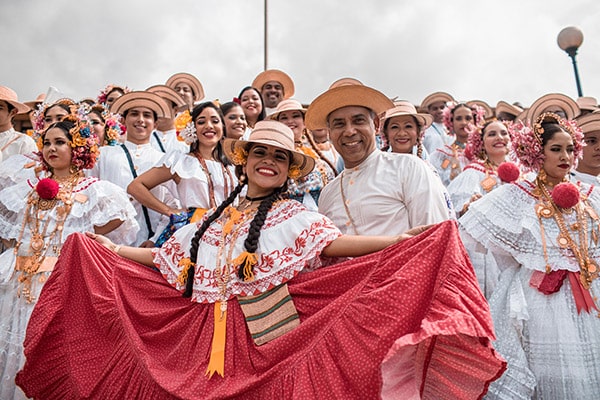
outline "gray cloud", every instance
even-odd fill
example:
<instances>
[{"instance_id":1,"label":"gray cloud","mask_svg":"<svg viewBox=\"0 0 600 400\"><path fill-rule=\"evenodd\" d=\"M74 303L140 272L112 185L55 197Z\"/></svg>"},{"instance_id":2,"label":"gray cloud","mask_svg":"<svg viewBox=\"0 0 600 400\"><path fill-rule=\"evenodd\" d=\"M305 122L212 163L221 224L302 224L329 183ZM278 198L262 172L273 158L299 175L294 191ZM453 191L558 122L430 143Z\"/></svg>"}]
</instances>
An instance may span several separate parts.
<instances>
[{"instance_id":1,"label":"gray cloud","mask_svg":"<svg viewBox=\"0 0 600 400\"><path fill-rule=\"evenodd\" d=\"M341 76L353 76L389 95L419 103L423 97L436 90L447 91L459 99L482 99L493 105L499 100L531 102L544 93L556 91L577 97L570 59L556 46L556 36L564 26L578 25L586 36L578 57L584 95L600 96L600 75L594 73L600 63L600 24L600 7L596 0L584 0L567 3L561 0L535 1L509 0L501 2L456 0L451 2L394 0L365 1L355 0L325 2L317 0L299 2L269 0L269 67L285 70L296 81L296 98L308 103ZM235 0L212 2L195 0L163 1L107 1L40 0L3 1L0 19L0 33L5 40L5 57L0 65L2 83L15 89L23 101L32 100L52 84L72 98L94 97L110 82L141 90L156 83L164 83L171 74L183 71L192 73L202 81L208 98L231 99L263 69L263 0Z\"/></svg>"}]
</instances>

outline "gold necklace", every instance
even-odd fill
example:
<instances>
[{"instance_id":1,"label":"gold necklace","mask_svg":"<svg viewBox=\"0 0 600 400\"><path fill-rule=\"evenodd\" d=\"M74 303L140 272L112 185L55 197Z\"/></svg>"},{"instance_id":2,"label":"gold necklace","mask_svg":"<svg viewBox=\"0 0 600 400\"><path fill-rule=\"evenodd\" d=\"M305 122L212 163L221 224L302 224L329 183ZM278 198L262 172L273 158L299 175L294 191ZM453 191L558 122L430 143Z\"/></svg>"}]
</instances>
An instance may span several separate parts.
<instances>
[{"instance_id":1,"label":"gold necklace","mask_svg":"<svg viewBox=\"0 0 600 400\"><path fill-rule=\"evenodd\" d=\"M44 262L51 243L57 243L52 248L57 257L60 253L60 248L62 244L62 234L65 221L72 208L72 193L82 174L76 173L62 180L57 195L50 201L42 201L34 187L28 196L26 209L18 239L13 251L18 260L16 269L21 272L18 279L22 285L17 292L19 296L23 295L28 303L34 302L35 298L31 291L32 278L38 271ZM23 263L19 262L21 256L17 256L22 243L24 232L28 228L31 233L30 243ZM56 224L52 232L47 233L51 218L48 212L55 208L56 215ZM40 277L40 282L44 281L45 277Z\"/></svg>"},{"instance_id":2,"label":"gold necklace","mask_svg":"<svg viewBox=\"0 0 600 400\"><path fill-rule=\"evenodd\" d=\"M556 205L543 182L539 177L536 180L540 202L536 206L536 212L540 226L541 232L542 243L546 265L546 273L551 273L551 268L548 261L546 239L542 219L546 219L553 218L559 229L559 234L556 240L558 246L563 249L570 249L579 264L580 270L580 282L585 289L589 289L594 279L598 278L600 272L597 263L589 257L588 238L588 219L586 215L586 211L590 217L592 224L592 230L594 233L593 223L598 220L596 213L589 210L590 206L586 204L586 198L579 201L569 212L575 211L576 215L576 222L570 226L566 223L563 213L565 211ZM577 233L578 244L570 233Z\"/></svg>"}]
</instances>

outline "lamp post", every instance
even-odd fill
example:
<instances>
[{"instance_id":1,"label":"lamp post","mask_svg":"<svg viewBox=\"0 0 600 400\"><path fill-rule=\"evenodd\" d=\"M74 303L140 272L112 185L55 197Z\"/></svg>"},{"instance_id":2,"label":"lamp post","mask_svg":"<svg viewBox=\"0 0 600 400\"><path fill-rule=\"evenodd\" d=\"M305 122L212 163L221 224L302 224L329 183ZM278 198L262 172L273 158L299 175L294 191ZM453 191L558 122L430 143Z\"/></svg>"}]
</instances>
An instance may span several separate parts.
<instances>
[{"instance_id":1,"label":"lamp post","mask_svg":"<svg viewBox=\"0 0 600 400\"><path fill-rule=\"evenodd\" d=\"M267 10L268 4L268 0L264 0L264 70L266 71L268 68L268 18L267 20L268 14Z\"/></svg>"},{"instance_id":2,"label":"lamp post","mask_svg":"<svg viewBox=\"0 0 600 400\"><path fill-rule=\"evenodd\" d=\"M557 38L557 42L559 47L568 54L572 61L576 82L579 97L583 97L579 75L576 60L577 49L580 47L583 41L583 33L579 28L570 26L572 27L567 27L561 30Z\"/></svg>"}]
</instances>

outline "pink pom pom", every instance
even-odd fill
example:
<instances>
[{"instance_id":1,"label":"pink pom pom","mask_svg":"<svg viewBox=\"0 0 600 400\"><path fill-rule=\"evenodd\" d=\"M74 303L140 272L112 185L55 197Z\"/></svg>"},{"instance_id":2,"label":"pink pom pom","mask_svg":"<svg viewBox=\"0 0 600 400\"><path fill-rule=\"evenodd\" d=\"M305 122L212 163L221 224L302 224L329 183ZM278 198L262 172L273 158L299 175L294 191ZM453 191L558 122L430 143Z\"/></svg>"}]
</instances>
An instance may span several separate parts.
<instances>
[{"instance_id":1,"label":"pink pom pom","mask_svg":"<svg viewBox=\"0 0 600 400\"><path fill-rule=\"evenodd\" d=\"M498 177L504 182L510 183L514 182L518 179L520 175L520 171L518 167L514 163L510 162L504 162L499 165L497 171Z\"/></svg>"},{"instance_id":2,"label":"pink pom pom","mask_svg":"<svg viewBox=\"0 0 600 400\"><path fill-rule=\"evenodd\" d=\"M40 180L36 186L36 191L40 198L49 200L54 198L58 194L59 188L59 184L54 180L50 178L45 178Z\"/></svg>"},{"instance_id":3,"label":"pink pom pom","mask_svg":"<svg viewBox=\"0 0 600 400\"><path fill-rule=\"evenodd\" d=\"M579 202L580 198L580 192L576 186L568 182L564 182L557 185L553 190L551 194L552 199L557 206L564 209L568 209L573 207Z\"/></svg>"}]
</instances>

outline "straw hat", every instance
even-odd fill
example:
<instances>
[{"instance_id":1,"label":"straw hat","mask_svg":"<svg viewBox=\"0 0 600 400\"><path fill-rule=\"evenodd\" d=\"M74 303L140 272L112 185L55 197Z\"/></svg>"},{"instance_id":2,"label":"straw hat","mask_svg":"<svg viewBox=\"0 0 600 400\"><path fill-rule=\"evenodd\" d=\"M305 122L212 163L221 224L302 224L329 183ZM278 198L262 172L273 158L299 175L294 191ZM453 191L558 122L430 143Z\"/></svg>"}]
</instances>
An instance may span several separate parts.
<instances>
[{"instance_id":1,"label":"straw hat","mask_svg":"<svg viewBox=\"0 0 600 400\"><path fill-rule=\"evenodd\" d=\"M38 95L35 100L26 102L23 103L32 109L36 109L38 105L39 104L43 103L46 97L46 93L42 93Z\"/></svg>"},{"instance_id":2,"label":"straw hat","mask_svg":"<svg viewBox=\"0 0 600 400\"><path fill-rule=\"evenodd\" d=\"M29 111L30 107L18 101L18 97L15 91L5 86L0 86L0 100L4 101L14 106L18 113L25 113Z\"/></svg>"},{"instance_id":3,"label":"straw hat","mask_svg":"<svg viewBox=\"0 0 600 400\"><path fill-rule=\"evenodd\" d=\"M372 88L362 85L343 85L326 91L317 97L310 105L305 115L305 123L308 129L312 130L316 129L327 128L327 119L330 113L340 108L348 106L358 106L368 108L378 115L387 110L394 107L394 103L386 96L382 93Z\"/></svg>"},{"instance_id":4,"label":"straw hat","mask_svg":"<svg viewBox=\"0 0 600 400\"><path fill-rule=\"evenodd\" d=\"M307 110L307 109L303 107L301 103L294 99L287 99L281 101L277 106L274 112L267 117L268 119L273 120L277 120L280 113L286 111L301 111L304 116Z\"/></svg>"},{"instance_id":5,"label":"straw hat","mask_svg":"<svg viewBox=\"0 0 600 400\"><path fill-rule=\"evenodd\" d=\"M595 111L600 109L596 98L588 96L584 96L586 97L579 97L576 101L576 102L581 110L591 111Z\"/></svg>"},{"instance_id":6,"label":"straw hat","mask_svg":"<svg viewBox=\"0 0 600 400\"><path fill-rule=\"evenodd\" d=\"M497 116L501 113L509 114L510 115L515 117L515 118L525 111L522 108L515 105L510 104L504 101L499 101L496 106L495 109L495 115Z\"/></svg>"},{"instance_id":7,"label":"straw hat","mask_svg":"<svg viewBox=\"0 0 600 400\"><path fill-rule=\"evenodd\" d=\"M414 105L407 101L396 101L394 107L385 111L385 112L382 118L382 122L390 118L398 116L410 115L416 118L418 122L422 129L426 129L433 122L433 118L430 114L424 113L418 113Z\"/></svg>"},{"instance_id":8,"label":"straw hat","mask_svg":"<svg viewBox=\"0 0 600 400\"><path fill-rule=\"evenodd\" d=\"M252 81L252 86L262 92L262 88L267 82L274 81L279 82L283 87L283 98L286 99L290 98L294 95L295 91L294 84L290 76L282 71L275 69L269 69L271 70L266 70L257 75L253 82Z\"/></svg>"},{"instance_id":9,"label":"straw hat","mask_svg":"<svg viewBox=\"0 0 600 400\"><path fill-rule=\"evenodd\" d=\"M446 103L455 101L453 97L449 94L445 92L434 92L426 97L421 103L420 108L423 112L427 111L428 107L432 104L440 101Z\"/></svg>"},{"instance_id":10,"label":"straw hat","mask_svg":"<svg viewBox=\"0 0 600 400\"><path fill-rule=\"evenodd\" d=\"M467 105L471 107L475 105L479 106L483 108L485 112L484 115L484 119L486 120L490 118L494 117L494 110L485 102L481 100L471 100L466 103Z\"/></svg>"},{"instance_id":11,"label":"straw hat","mask_svg":"<svg viewBox=\"0 0 600 400\"><path fill-rule=\"evenodd\" d=\"M314 169L315 161L313 158L295 150L293 130L278 121L265 120L258 121L249 136L248 140L242 140L225 138L223 142L223 149L226 156L231 162L237 165L242 165L242 163L236 155L236 149L247 149L249 144L255 143L268 145L289 151L292 155L292 160L291 165L298 166L300 173L298 179L307 175Z\"/></svg>"},{"instance_id":12,"label":"straw hat","mask_svg":"<svg viewBox=\"0 0 600 400\"><path fill-rule=\"evenodd\" d=\"M188 85L192 88L194 95L194 101L197 102L201 100L205 97L204 89L200 81L194 76L188 73L182 73L173 74L166 82L166 85L174 89L180 83L184 83Z\"/></svg>"},{"instance_id":13,"label":"straw hat","mask_svg":"<svg viewBox=\"0 0 600 400\"><path fill-rule=\"evenodd\" d=\"M171 116L171 109L163 99L158 95L154 93L143 91L132 91L121 96L111 105L110 112L122 115L127 111L135 107L144 107L150 109L156 113L158 118L163 118Z\"/></svg>"},{"instance_id":14,"label":"straw hat","mask_svg":"<svg viewBox=\"0 0 600 400\"><path fill-rule=\"evenodd\" d=\"M177 110L187 108L187 104L179 94L172 88L170 86L157 84L146 89L147 92L154 93L158 95L166 101L173 104ZM173 118L176 116L171 112L169 117Z\"/></svg>"},{"instance_id":15,"label":"straw hat","mask_svg":"<svg viewBox=\"0 0 600 400\"><path fill-rule=\"evenodd\" d=\"M564 111L568 120L571 120L581 113L578 105L575 100L563 94L552 93L543 96L536 100L524 114L524 119L533 122L541 114L551 107L558 107Z\"/></svg>"},{"instance_id":16,"label":"straw hat","mask_svg":"<svg viewBox=\"0 0 600 400\"><path fill-rule=\"evenodd\" d=\"M329 87L329 89L332 89L336 87L347 85L362 85L364 84L360 81L354 78L348 77L344 77L346 78L341 78L333 82Z\"/></svg>"},{"instance_id":17,"label":"straw hat","mask_svg":"<svg viewBox=\"0 0 600 400\"><path fill-rule=\"evenodd\" d=\"M576 119L577 124L584 134L596 131L600 131L600 113L590 113L577 118Z\"/></svg>"}]
</instances>

